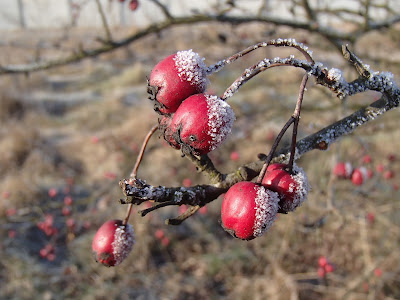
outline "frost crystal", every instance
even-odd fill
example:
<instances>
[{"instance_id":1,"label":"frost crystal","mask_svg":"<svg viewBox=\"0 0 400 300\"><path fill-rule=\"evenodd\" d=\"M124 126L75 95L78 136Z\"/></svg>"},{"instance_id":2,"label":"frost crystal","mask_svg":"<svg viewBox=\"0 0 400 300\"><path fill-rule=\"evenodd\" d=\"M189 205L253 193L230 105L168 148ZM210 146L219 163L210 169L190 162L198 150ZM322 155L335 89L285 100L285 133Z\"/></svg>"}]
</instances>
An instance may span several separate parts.
<instances>
[{"instance_id":1,"label":"frost crystal","mask_svg":"<svg viewBox=\"0 0 400 300\"><path fill-rule=\"evenodd\" d=\"M135 242L134 236L134 232L133 227L129 224L125 225L127 226L120 226L115 230L114 239L113 243L112 243L114 259L115 259L115 265L117 265L121 263L128 255L132 249Z\"/></svg>"},{"instance_id":2,"label":"frost crystal","mask_svg":"<svg viewBox=\"0 0 400 300\"><path fill-rule=\"evenodd\" d=\"M176 69L177 67L179 77L187 81L191 82L191 84L198 86L203 90L207 87L206 65L204 62L204 58L200 57L198 53L194 52L193 53L192 49L185 51L178 51L174 58Z\"/></svg>"},{"instance_id":3,"label":"frost crystal","mask_svg":"<svg viewBox=\"0 0 400 300\"><path fill-rule=\"evenodd\" d=\"M211 95L206 95L208 110L208 129L209 127L208 135L212 138L209 142L211 151L213 150L223 142L230 133L235 119L235 116L233 111L229 104L215 96Z\"/></svg>"},{"instance_id":4,"label":"frost crystal","mask_svg":"<svg viewBox=\"0 0 400 300\"><path fill-rule=\"evenodd\" d=\"M308 193L311 189L310 185L309 184L308 179L303 169L294 164L293 166L293 170L295 174L295 175L290 176L295 180L295 185L291 184L289 187L289 191L291 192L295 191L295 194L292 202L290 201L283 201L283 205L282 209L286 211L292 211L303 203L307 198Z\"/></svg>"},{"instance_id":5,"label":"frost crystal","mask_svg":"<svg viewBox=\"0 0 400 300\"><path fill-rule=\"evenodd\" d=\"M256 189L257 195L255 201L256 206L255 207L256 212L255 216L255 220L253 233L254 237L260 236L271 227L276 218L279 207L278 203L279 201L278 194L266 189L262 186L255 186L255 191Z\"/></svg>"}]
</instances>

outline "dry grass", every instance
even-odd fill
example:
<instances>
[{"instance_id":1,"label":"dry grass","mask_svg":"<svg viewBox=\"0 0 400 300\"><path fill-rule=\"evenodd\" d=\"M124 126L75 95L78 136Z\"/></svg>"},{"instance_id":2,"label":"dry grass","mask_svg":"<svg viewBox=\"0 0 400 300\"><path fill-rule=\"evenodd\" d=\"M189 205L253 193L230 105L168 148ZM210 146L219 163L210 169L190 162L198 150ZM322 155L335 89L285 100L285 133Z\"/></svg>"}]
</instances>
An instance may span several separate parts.
<instances>
[{"instance_id":1,"label":"dry grass","mask_svg":"<svg viewBox=\"0 0 400 300\"><path fill-rule=\"evenodd\" d=\"M183 27L163 34L163 39L149 38L131 47L94 60L33 75L29 78L19 76L7 77L1 86L0 119L2 129L0 133L0 215L1 253L4 258L0 263L0 298L15 299L325 299L400 299L400 256L397 250L400 240L399 191L394 188L399 178L386 180L378 173L363 186L355 187L348 181L339 181L331 178L332 165L338 160L351 161L355 167L360 165L363 154L372 155L371 171L380 164L400 174L399 156L394 162L386 158L400 148L400 130L397 125L398 111L394 111L365 126L324 152L310 152L298 162L306 170L313 189L307 202L294 213L281 215L270 231L262 237L250 242L235 240L225 233L218 223L221 198L210 204L206 215L197 215L177 227L165 227L163 220L178 215L178 208L161 209L143 218L134 215L131 221L135 229L137 240L134 250L121 266L109 269L95 263L91 254L91 240L96 229L109 218L123 218L125 210L117 201L122 195L118 187L118 180L127 176L132 168L142 140L157 118L146 96L146 75L159 58L179 49L194 48L206 57L209 64L259 39L259 33L265 30L265 26L237 27L233 32L225 25L209 27L201 25L189 34ZM211 155L217 167L226 172L255 159L257 154L269 150L272 138L291 114L296 100L301 73L282 68L272 70L255 78L230 100L237 117L232 137ZM154 185L178 186L186 177L196 184L208 182L180 153L166 146L161 139L155 137L151 141L138 175ZM338 119L342 108L336 99L310 83L303 108L300 135L304 136ZM211 90L221 93L245 68L266 56L285 56L274 48L257 52L212 77ZM56 95L81 92L96 96L66 107L61 100L51 102L52 107L35 93L43 90ZM338 54L326 51L327 47L311 36L306 36L317 58L332 66L341 67L345 65ZM323 279L317 276L318 258L323 254L335 265L335 271ZM37 223L44 220L46 214L53 214L58 235L47 236L37 227ZM371 102L376 95L370 93L349 100L347 113L357 106ZM48 242L54 245L56 257L53 262L39 256L39 252ZM72 216L63 216L64 196L73 197ZM163 245L154 235L156 229L163 229L171 243ZM219 43L215 31L227 32L228 44ZM245 33L249 39L245 45L234 36ZM232 151L239 151L239 161L233 161L228 157ZM290 32L290 36L302 40L306 35L301 32ZM70 217L77 223L72 230L66 225ZM54 187L58 194L50 198L47 191ZM391 65L389 70L398 75L398 67ZM141 63L132 64L132 52ZM375 217L374 221L365 217L372 211ZM281 36L289 36L288 32L280 32ZM377 277L377 268L383 272Z\"/></svg>"}]
</instances>

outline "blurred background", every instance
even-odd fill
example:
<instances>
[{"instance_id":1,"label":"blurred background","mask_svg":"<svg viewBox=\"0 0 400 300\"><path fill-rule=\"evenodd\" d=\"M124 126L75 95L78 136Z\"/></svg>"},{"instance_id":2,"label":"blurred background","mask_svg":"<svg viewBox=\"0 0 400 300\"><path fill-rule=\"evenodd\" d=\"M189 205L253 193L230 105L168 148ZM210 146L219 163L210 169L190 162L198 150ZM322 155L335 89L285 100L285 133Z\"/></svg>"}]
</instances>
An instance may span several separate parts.
<instances>
[{"instance_id":1,"label":"blurred background","mask_svg":"<svg viewBox=\"0 0 400 300\"><path fill-rule=\"evenodd\" d=\"M118 203L122 195L118 182L130 174L143 139L158 119L150 101L146 99L147 77L157 62L176 51L192 49L205 58L205 64L210 65L257 42L278 38L293 38L307 45L313 51L314 59L328 67L341 68L348 81L357 78L357 73L342 57L339 45L346 44L375 71L389 71L398 81L400 72L400 2L393 0L329 1L325 0L169 1L139 0L136 8L134 1L58 0L0 0L0 150L0 299L400 299L400 198L398 175L400 171L398 110L390 111L345 137L325 151L311 151L296 162L307 172L312 189L307 201L293 213L279 217L269 232L249 242L234 239L219 225L221 198L215 200L179 226L166 226L163 220L178 216L185 207L170 207L157 210L142 218L134 212L130 221L136 232L136 243L129 257L118 267L106 268L94 261L91 251L92 238L98 227L109 219L124 217L126 207ZM220 148L210 153L210 157L222 173L234 172L239 166L257 160L257 154L268 152L278 132L293 112L303 72L289 68L273 68L250 80L229 101L237 116L232 135ZM191 162L169 146L156 134L151 141L137 176L156 186L188 186L208 183L207 177L198 173ZM303 106L299 137L305 137L380 98L377 92L367 92L341 101L331 91L316 85L310 79ZM221 95L244 70L264 58L301 56L291 48L264 48L249 54L210 77L209 92ZM368 174L361 185L354 185L351 180L338 178L333 171L339 162L348 162L354 169L363 167ZM289 145L290 136L285 136L281 146ZM134 211L147 207L145 202ZM207 19L199 23L199 15Z\"/></svg>"}]
</instances>

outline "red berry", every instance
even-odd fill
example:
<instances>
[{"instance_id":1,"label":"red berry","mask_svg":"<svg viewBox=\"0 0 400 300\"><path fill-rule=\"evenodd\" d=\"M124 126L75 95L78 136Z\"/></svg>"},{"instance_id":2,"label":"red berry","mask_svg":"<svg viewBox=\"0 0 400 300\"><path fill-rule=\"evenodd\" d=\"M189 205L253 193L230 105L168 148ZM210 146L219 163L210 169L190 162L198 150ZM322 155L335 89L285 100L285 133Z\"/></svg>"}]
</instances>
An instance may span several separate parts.
<instances>
[{"instance_id":1,"label":"red berry","mask_svg":"<svg viewBox=\"0 0 400 300\"><path fill-rule=\"evenodd\" d=\"M379 164L376 166L376 170L378 173L382 173L383 172L385 168L383 164Z\"/></svg>"},{"instance_id":2,"label":"red berry","mask_svg":"<svg viewBox=\"0 0 400 300\"><path fill-rule=\"evenodd\" d=\"M368 164L372 162L372 160L371 156L367 154L368 155L365 155L363 156L362 161L363 163Z\"/></svg>"},{"instance_id":3,"label":"red berry","mask_svg":"<svg viewBox=\"0 0 400 300\"><path fill-rule=\"evenodd\" d=\"M318 261L318 265L321 267L325 267L327 265L328 261L326 257L324 256L320 256L322 257L319 257Z\"/></svg>"},{"instance_id":4,"label":"red berry","mask_svg":"<svg viewBox=\"0 0 400 300\"><path fill-rule=\"evenodd\" d=\"M205 94L196 94L186 99L180 106L174 115L171 124L171 129L175 140L180 146L184 152L186 151L200 155L205 154L215 149L224 141L231 131L235 117L232 109L227 103L216 96Z\"/></svg>"},{"instance_id":5,"label":"red berry","mask_svg":"<svg viewBox=\"0 0 400 300\"><path fill-rule=\"evenodd\" d=\"M221 219L223 228L237 238L245 240L250 240L261 235L271 227L276 217L278 210L278 204L279 200L277 194L253 182L243 181L232 186L225 195L221 209Z\"/></svg>"},{"instance_id":6,"label":"red berry","mask_svg":"<svg viewBox=\"0 0 400 300\"><path fill-rule=\"evenodd\" d=\"M68 206L72 205L73 201L72 197L68 196L65 196L64 199L64 203L67 207Z\"/></svg>"},{"instance_id":7,"label":"red berry","mask_svg":"<svg viewBox=\"0 0 400 300\"><path fill-rule=\"evenodd\" d=\"M157 229L155 233L156 234L154 234L157 239L162 239L165 235L163 230L161 229Z\"/></svg>"},{"instance_id":8,"label":"red berry","mask_svg":"<svg viewBox=\"0 0 400 300\"><path fill-rule=\"evenodd\" d=\"M377 277L381 277L382 275L382 269L378 268L377 267L374 271L374 275Z\"/></svg>"},{"instance_id":9,"label":"red berry","mask_svg":"<svg viewBox=\"0 0 400 300\"><path fill-rule=\"evenodd\" d=\"M52 188L48 190L48 195L52 198L56 196L57 194L57 190L54 188Z\"/></svg>"},{"instance_id":10,"label":"red berry","mask_svg":"<svg viewBox=\"0 0 400 300\"><path fill-rule=\"evenodd\" d=\"M359 167L361 168L356 168L353 172L352 177L351 175L351 180L354 185L362 185L368 177L368 173L365 167Z\"/></svg>"},{"instance_id":11,"label":"red berry","mask_svg":"<svg viewBox=\"0 0 400 300\"><path fill-rule=\"evenodd\" d=\"M285 164L271 164L267 169L267 171L262 181L262 185L269 189L278 193L280 200L279 204L280 208L280 212L286 213L295 210L295 208L299 206L306 200L310 187L308 183L308 179L304 171L296 165L293 165L293 175L284 169L288 166Z\"/></svg>"},{"instance_id":12,"label":"red berry","mask_svg":"<svg viewBox=\"0 0 400 300\"><path fill-rule=\"evenodd\" d=\"M71 207L67 206L64 206L62 209L62 215L67 216L71 215L72 209L71 211Z\"/></svg>"},{"instance_id":13,"label":"red berry","mask_svg":"<svg viewBox=\"0 0 400 300\"><path fill-rule=\"evenodd\" d=\"M129 3L129 8L131 11L135 11L137 8L139 4L138 0L131 0Z\"/></svg>"},{"instance_id":14,"label":"red berry","mask_svg":"<svg viewBox=\"0 0 400 300\"><path fill-rule=\"evenodd\" d=\"M182 185L184 187L189 187L193 184L192 183L191 179L187 178L185 178L184 180L183 178Z\"/></svg>"},{"instance_id":15,"label":"red berry","mask_svg":"<svg viewBox=\"0 0 400 300\"><path fill-rule=\"evenodd\" d=\"M325 265L325 269L326 273L330 273L334 271L334 266L330 263L328 263Z\"/></svg>"},{"instance_id":16,"label":"red berry","mask_svg":"<svg viewBox=\"0 0 400 300\"><path fill-rule=\"evenodd\" d=\"M92 244L92 249L94 253L96 261L106 266L115 266L121 263L128 255L133 248L134 240L134 234L133 227L128 224L124 227L121 220L109 220L102 225L95 234Z\"/></svg>"},{"instance_id":17,"label":"red berry","mask_svg":"<svg viewBox=\"0 0 400 300\"><path fill-rule=\"evenodd\" d=\"M326 274L325 268L321 267L319 267L317 272L318 276L318 277L323 278L327 275Z\"/></svg>"},{"instance_id":18,"label":"red berry","mask_svg":"<svg viewBox=\"0 0 400 300\"><path fill-rule=\"evenodd\" d=\"M204 92L207 85L206 66L202 58L196 53L191 50L179 51L175 54L169 56L157 64L152 71L150 76L148 90L150 100L155 100L155 110L162 114L170 114L175 112L183 101L190 96L195 94Z\"/></svg>"},{"instance_id":19,"label":"red berry","mask_svg":"<svg viewBox=\"0 0 400 300\"><path fill-rule=\"evenodd\" d=\"M233 151L232 153L231 151L230 157L232 161L237 161L239 160L240 156L239 152L235 151Z\"/></svg>"},{"instance_id":20,"label":"red berry","mask_svg":"<svg viewBox=\"0 0 400 300\"><path fill-rule=\"evenodd\" d=\"M352 167L351 163L347 162L338 162L335 166L333 170L333 173L336 177L344 179L349 178L351 177L352 171Z\"/></svg>"},{"instance_id":21,"label":"red berry","mask_svg":"<svg viewBox=\"0 0 400 300\"><path fill-rule=\"evenodd\" d=\"M389 170L388 170L383 173L383 177L386 179L389 179L394 178L395 175L393 171Z\"/></svg>"}]
</instances>

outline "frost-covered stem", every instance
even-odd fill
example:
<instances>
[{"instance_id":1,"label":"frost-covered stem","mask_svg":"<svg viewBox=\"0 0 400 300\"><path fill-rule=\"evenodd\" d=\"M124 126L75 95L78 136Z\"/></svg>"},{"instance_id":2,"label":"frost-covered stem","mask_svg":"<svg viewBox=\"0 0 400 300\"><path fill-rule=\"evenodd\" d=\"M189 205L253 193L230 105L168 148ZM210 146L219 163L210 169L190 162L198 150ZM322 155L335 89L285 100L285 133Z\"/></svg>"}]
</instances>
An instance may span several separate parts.
<instances>
[{"instance_id":1,"label":"frost-covered stem","mask_svg":"<svg viewBox=\"0 0 400 300\"><path fill-rule=\"evenodd\" d=\"M138 169L143 158L144 153L147 145L151 137L158 128L157 124L156 126L153 126L146 136L143 142L134 167L130 175L130 180L134 180L136 178ZM129 204L125 217L122 224L125 226L128 222L132 211L132 208L133 204Z\"/></svg>"},{"instance_id":2,"label":"frost-covered stem","mask_svg":"<svg viewBox=\"0 0 400 300\"><path fill-rule=\"evenodd\" d=\"M306 89L306 85L308 80L308 75L306 72L303 77L300 88L299 94L294 112L292 116L294 119L292 138L291 145L291 150L290 157L288 165L288 169L289 173L292 173L293 169L293 165L295 156L296 148L297 136L298 126L300 118L301 107L304 96L304 93Z\"/></svg>"},{"instance_id":3,"label":"frost-covered stem","mask_svg":"<svg viewBox=\"0 0 400 300\"><path fill-rule=\"evenodd\" d=\"M224 67L229 64L257 49L264 47L270 46L283 47L291 47L296 49L302 53L308 61L313 61L312 53L303 43L299 43L294 39L276 39L266 42L261 42L254 45L250 46L243 50L235 54L234 54L227 58L220 61L213 65L210 65L205 72L209 75L216 72L220 71Z\"/></svg>"}]
</instances>

